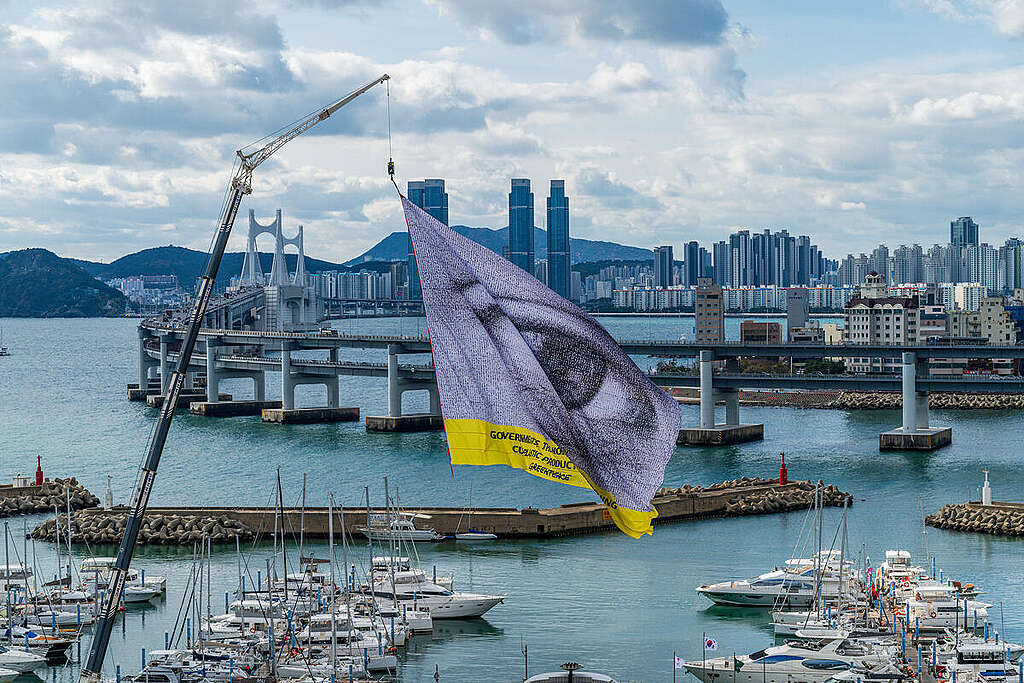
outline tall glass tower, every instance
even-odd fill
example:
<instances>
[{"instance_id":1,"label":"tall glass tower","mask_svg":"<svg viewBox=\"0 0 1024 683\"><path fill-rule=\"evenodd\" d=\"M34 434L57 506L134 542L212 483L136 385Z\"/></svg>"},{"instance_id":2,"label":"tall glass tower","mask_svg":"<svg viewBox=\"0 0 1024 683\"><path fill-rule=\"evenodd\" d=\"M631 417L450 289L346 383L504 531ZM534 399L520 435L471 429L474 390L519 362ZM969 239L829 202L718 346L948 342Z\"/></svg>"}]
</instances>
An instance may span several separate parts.
<instances>
[{"instance_id":1,"label":"tall glass tower","mask_svg":"<svg viewBox=\"0 0 1024 683\"><path fill-rule=\"evenodd\" d=\"M408 181L407 194L409 200L444 225L448 225L448 196L445 190L445 181L441 179L428 179L421 181ZM422 293L419 275L413 252L411 239L407 238L408 242L407 251L408 273L409 282L408 293L409 300L422 300Z\"/></svg>"},{"instance_id":2,"label":"tall glass tower","mask_svg":"<svg viewBox=\"0 0 1024 683\"><path fill-rule=\"evenodd\" d=\"M564 180L551 180L549 196L547 200L547 236L548 286L555 292L564 298L570 298L570 258L569 225L569 201L564 188Z\"/></svg>"},{"instance_id":3,"label":"tall glass tower","mask_svg":"<svg viewBox=\"0 0 1024 683\"><path fill-rule=\"evenodd\" d=\"M960 217L950 223L950 243L958 246L979 245L979 227L977 223L973 221L971 217Z\"/></svg>"},{"instance_id":4,"label":"tall glass tower","mask_svg":"<svg viewBox=\"0 0 1024 683\"><path fill-rule=\"evenodd\" d=\"M511 262L532 274L535 272L534 221L534 196L531 191L529 179L513 178L511 182L511 190L508 196L509 218L509 254Z\"/></svg>"}]
</instances>

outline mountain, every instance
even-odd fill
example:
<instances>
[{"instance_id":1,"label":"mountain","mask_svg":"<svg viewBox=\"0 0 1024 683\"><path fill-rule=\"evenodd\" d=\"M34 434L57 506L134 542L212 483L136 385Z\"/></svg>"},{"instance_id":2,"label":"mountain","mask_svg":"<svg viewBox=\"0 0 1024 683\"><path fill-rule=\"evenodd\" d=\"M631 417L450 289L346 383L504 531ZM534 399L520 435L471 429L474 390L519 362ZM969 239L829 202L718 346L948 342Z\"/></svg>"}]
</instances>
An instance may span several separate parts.
<instances>
[{"instance_id":1,"label":"mountain","mask_svg":"<svg viewBox=\"0 0 1024 683\"><path fill-rule=\"evenodd\" d=\"M649 261L653 259L653 250L617 244L613 242L570 238L570 255L573 263L600 261L630 260ZM345 263L348 267L355 266L365 261L390 261L405 260L407 256L407 232L393 232L363 254ZM451 226L456 232L499 254L508 242L508 228L497 229L477 228L461 225ZM534 227L535 255L537 259L546 258L547 231Z\"/></svg>"},{"instance_id":2,"label":"mountain","mask_svg":"<svg viewBox=\"0 0 1024 683\"><path fill-rule=\"evenodd\" d=\"M85 261L83 267L95 276L106 280L135 275L156 275L175 274L183 288L188 289L205 270L207 253L176 246L169 246L145 249L122 257L108 264L96 264ZM244 252L230 252L224 254L218 273L217 282L218 287L226 286L232 277L238 276L241 272L244 260ZM344 271L349 269L340 264L307 257L306 262L307 273L334 270ZM260 262L264 272L269 272L273 259L273 253L260 253ZM297 254L285 253L289 272L294 272Z\"/></svg>"},{"instance_id":3,"label":"mountain","mask_svg":"<svg viewBox=\"0 0 1024 683\"><path fill-rule=\"evenodd\" d=\"M0 254L0 317L89 317L118 316L124 314L126 301L121 293L97 280L72 260L62 258L44 249L24 249Z\"/></svg>"}]
</instances>

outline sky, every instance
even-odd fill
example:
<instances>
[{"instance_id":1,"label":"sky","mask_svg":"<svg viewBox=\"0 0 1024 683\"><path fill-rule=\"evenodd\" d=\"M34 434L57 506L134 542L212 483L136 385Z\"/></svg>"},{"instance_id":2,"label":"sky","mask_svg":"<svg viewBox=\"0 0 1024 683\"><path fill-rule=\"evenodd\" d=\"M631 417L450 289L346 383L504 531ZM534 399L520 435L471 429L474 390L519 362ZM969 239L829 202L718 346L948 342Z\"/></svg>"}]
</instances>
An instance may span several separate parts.
<instances>
[{"instance_id":1,"label":"sky","mask_svg":"<svg viewBox=\"0 0 1024 683\"><path fill-rule=\"evenodd\" d=\"M510 177L532 178L538 227L544 227L548 179L566 179L573 236L647 247L697 240L707 246L738 229L785 229L810 236L833 258L886 245L946 243L950 219L971 214L989 244L1024 234L1019 205L1024 157L1024 0L898 0L765 3L761 0L267 0L115 0L69 3L0 1L0 251L39 246L69 257L108 261L138 249L169 244L205 249L212 235L237 151L386 72L391 93L375 88L284 148L258 169L236 225L230 248L243 250L250 207L265 222L281 207L287 236L303 224L308 255L331 260L353 258L405 223L388 175L388 103L398 182L439 176L447 181L451 224L505 227Z\"/></svg>"}]
</instances>

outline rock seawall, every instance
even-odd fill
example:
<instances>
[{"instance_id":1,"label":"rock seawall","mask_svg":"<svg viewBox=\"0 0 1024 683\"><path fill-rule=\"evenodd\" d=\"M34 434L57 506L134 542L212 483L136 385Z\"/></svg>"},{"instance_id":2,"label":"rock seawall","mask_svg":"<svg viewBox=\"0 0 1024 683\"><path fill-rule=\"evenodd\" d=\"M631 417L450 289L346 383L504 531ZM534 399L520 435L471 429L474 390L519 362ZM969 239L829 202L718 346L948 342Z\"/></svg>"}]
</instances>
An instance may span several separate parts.
<instances>
[{"instance_id":1,"label":"rock seawall","mask_svg":"<svg viewBox=\"0 0 1024 683\"><path fill-rule=\"evenodd\" d=\"M758 514L767 514L809 508L814 504L815 484L808 482L798 482L796 487L781 491L770 488L742 493L729 499L725 509L726 516L738 516ZM758 488L777 484L779 480L771 480L760 477L743 477L739 479L726 481L703 487L685 485L677 489L665 488L659 490L655 496L679 494L698 494L702 492L711 492L728 489L741 489L745 487ZM849 506L853 504L853 496L841 490L833 484L825 485L819 481L823 492L822 502L826 506L841 507L845 503Z\"/></svg>"},{"instance_id":2,"label":"rock seawall","mask_svg":"<svg viewBox=\"0 0 1024 683\"><path fill-rule=\"evenodd\" d=\"M1024 536L1024 506L999 505L987 506L972 504L950 504L942 507L937 513L927 516L925 520L927 525L938 528L959 531L1009 536Z\"/></svg>"},{"instance_id":3,"label":"rock seawall","mask_svg":"<svg viewBox=\"0 0 1024 683\"><path fill-rule=\"evenodd\" d=\"M66 510L69 497L72 510L94 507L100 503L99 499L78 482L75 477L61 479L45 480L41 491L33 487L31 492L21 495L8 495L0 500L0 518L40 512L52 512L55 507L59 510Z\"/></svg>"},{"instance_id":4,"label":"rock seawall","mask_svg":"<svg viewBox=\"0 0 1024 683\"><path fill-rule=\"evenodd\" d=\"M224 516L209 515L205 516L160 515L146 514L139 532L139 542L144 544L167 545L187 545L208 537L212 543L234 542L236 536L243 541L251 541L255 534L241 522ZM128 515L123 513L111 515L90 515L72 516L71 529L72 538L98 544L115 544L121 541ZM51 542L56 540L57 524L53 518L37 526L31 533L30 537ZM58 519L61 536L67 533L67 516L62 514Z\"/></svg>"},{"instance_id":5,"label":"rock seawall","mask_svg":"<svg viewBox=\"0 0 1024 683\"><path fill-rule=\"evenodd\" d=\"M974 394L952 393L932 393L929 397L929 408L934 409L992 409L997 410L1024 409L1024 394ZM853 410L862 409L868 410L875 409L898 410L902 408L902 395L896 392L844 392L826 406L827 408Z\"/></svg>"}]
</instances>

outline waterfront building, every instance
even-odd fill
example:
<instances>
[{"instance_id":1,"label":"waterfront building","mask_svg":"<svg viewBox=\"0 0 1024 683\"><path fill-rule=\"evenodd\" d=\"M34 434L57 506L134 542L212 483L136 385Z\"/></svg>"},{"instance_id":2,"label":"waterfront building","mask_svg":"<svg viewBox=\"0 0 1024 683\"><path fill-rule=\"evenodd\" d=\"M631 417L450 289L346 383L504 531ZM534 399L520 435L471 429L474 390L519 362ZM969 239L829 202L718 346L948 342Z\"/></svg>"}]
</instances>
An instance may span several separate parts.
<instances>
[{"instance_id":1,"label":"waterfront building","mask_svg":"<svg viewBox=\"0 0 1024 683\"><path fill-rule=\"evenodd\" d=\"M551 289L564 298L570 298L570 265L569 200L565 193L564 180L551 180L549 195L547 202L547 277L544 281Z\"/></svg>"},{"instance_id":2,"label":"waterfront building","mask_svg":"<svg viewBox=\"0 0 1024 683\"><path fill-rule=\"evenodd\" d=\"M509 229L508 256L513 263L529 273L534 273L535 248L534 243L534 196L531 190L531 184L529 179L521 178L512 178L511 183L511 190L508 196Z\"/></svg>"},{"instance_id":3,"label":"waterfront building","mask_svg":"<svg viewBox=\"0 0 1024 683\"><path fill-rule=\"evenodd\" d=\"M420 181L409 181L407 185L407 196L409 201L422 209L444 225L449 225L448 202L448 195L445 189L445 181L441 179L427 179ZM409 300L422 300L422 293L418 271L413 252L411 238L407 247L407 260L408 276L407 295Z\"/></svg>"},{"instance_id":4,"label":"waterfront building","mask_svg":"<svg viewBox=\"0 0 1024 683\"><path fill-rule=\"evenodd\" d=\"M979 241L979 227L970 216L956 218L950 224L950 243L955 246L978 245Z\"/></svg>"},{"instance_id":5,"label":"waterfront building","mask_svg":"<svg viewBox=\"0 0 1024 683\"><path fill-rule=\"evenodd\" d=\"M912 345L920 342L919 306L917 297L889 297L884 276L872 271L867 277L861 289L861 296L851 299L845 306L847 344L857 344ZM847 371L861 373L895 372L900 365L901 359L873 357L851 357L846 360Z\"/></svg>"},{"instance_id":6,"label":"waterfront building","mask_svg":"<svg viewBox=\"0 0 1024 683\"><path fill-rule=\"evenodd\" d=\"M766 322L747 320L743 320L740 325L740 341L744 343L758 344L781 343L781 325L777 322Z\"/></svg>"},{"instance_id":7,"label":"waterfront building","mask_svg":"<svg viewBox=\"0 0 1024 683\"><path fill-rule=\"evenodd\" d=\"M674 279L674 270L673 247L668 245L656 247L654 253L654 286L658 288L666 288L675 284Z\"/></svg>"},{"instance_id":8,"label":"waterfront building","mask_svg":"<svg viewBox=\"0 0 1024 683\"><path fill-rule=\"evenodd\" d=\"M712 278L700 278L695 293L694 303L695 311L695 340L699 342L721 342L725 341L724 322L724 305L721 286L713 282Z\"/></svg>"}]
</instances>

